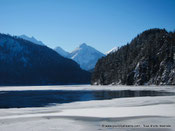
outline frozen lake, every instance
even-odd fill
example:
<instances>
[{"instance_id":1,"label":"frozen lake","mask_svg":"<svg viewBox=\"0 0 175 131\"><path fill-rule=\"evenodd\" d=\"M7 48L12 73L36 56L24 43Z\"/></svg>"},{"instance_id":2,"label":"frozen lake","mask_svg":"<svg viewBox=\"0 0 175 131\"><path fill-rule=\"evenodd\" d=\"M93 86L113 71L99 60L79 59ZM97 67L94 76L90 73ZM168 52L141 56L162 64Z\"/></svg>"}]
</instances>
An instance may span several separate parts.
<instances>
[{"instance_id":1,"label":"frozen lake","mask_svg":"<svg viewBox=\"0 0 175 131\"><path fill-rule=\"evenodd\" d=\"M32 86L4 87L0 87L0 130L7 131L12 131L16 130L21 131L27 130L28 131L71 131L96 131L100 130L105 131L174 131L175 127L175 86L103 86L75 85L73 86ZM127 127L120 127L122 125L135 126L131 128ZM104 127L109 125L116 127Z\"/></svg>"},{"instance_id":2,"label":"frozen lake","mask_svg":"<svg viewBox=\"0 0 175 131\"><path fill-rule=\"evenodd\" d=\"M175 95L175 93L173 92L158 91L150 90L84 90L35 90L26 90L24 91L0 91L0 108L16 108L35 107L40 107L49 106L57 104L68 103L80 101L100 100L107 100L116 98L135 97L154 96L166 96Z\"/></svg>"}]
</instances>

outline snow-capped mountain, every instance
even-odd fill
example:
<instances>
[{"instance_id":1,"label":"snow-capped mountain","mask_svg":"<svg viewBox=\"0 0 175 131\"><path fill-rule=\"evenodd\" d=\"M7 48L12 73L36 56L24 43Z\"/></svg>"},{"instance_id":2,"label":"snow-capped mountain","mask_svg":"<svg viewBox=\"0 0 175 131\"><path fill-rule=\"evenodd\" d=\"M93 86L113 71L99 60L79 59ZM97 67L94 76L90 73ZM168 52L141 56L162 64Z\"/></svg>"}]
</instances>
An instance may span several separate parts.
<instances>
[{"instance_id":1,"label":"snow-capped mountain","mask_svg":"<svg viewBox=\"0 0 175 131\"><path fill-rule=\"evenodd\" d=\"M25 40L27 40L33 43L44 46L46 45L41 41L38 41L37 39L32 36L33 37L29 37L25 35L22 35L17 37L24 39Z\"/></svg>"},{"instance_id":2,"label":"snow-capped mountain","mask_svg":"<svg viewBox=\"0 0 175 131\"><path fill-rule=\"evenodd\" d=\"M68 57L69 54L70 53L64 50L60 47L56 47L54 50L59 54L64 57Z\"/></svg>"},{"instance_id":3,"label":"snow-capped mountain","mask_svg":"<svg viewBox=\"0 0 175 131\"><path fill-rule=\"evenodd\" d=\"M82 69L89 70L93 69L95 67L96 63L98 60L99 59L104 56L105 56L105 55L94 48L90 46L88 46L88 45L84 43L82 44L77 48L69 54L69 58L73 59L75 61L79 64L80 64L80 66Z\"/></svg>"},{"instance_id":4,"label":"snow-capped mountain","mask_svg":"<svg viewBox=\"0 0 175 131\"><path fill-rule=\"evenodd\" d=\"M107 55L111 53L113 53L117 51L118 49L118 47L115 47L105 53Z\"/></svg>"}]
</instances>

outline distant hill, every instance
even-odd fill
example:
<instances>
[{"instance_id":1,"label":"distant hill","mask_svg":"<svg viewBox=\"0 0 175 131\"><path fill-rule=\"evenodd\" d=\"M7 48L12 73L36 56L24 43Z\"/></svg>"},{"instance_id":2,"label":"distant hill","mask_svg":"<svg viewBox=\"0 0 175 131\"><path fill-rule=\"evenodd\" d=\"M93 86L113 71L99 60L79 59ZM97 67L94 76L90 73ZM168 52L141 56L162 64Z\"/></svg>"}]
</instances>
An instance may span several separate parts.
<instances>
[{"instance_id":1,"label":"distant hill","mask_svg":"<svg viewBox=\"0 0 175 131\"><path fill-rule=\"evenodd\" d=\"M68 57L69 56L69 52L67 52L60 47L59 46L54 49L58 54L59 54L64 57Z\"/></svg>"},{"instance_id":2,"label":"distant hill","mask_svg":"<svg viewBox=\"0 0 175 131\"><path fill-rule=\"evenodd\" d=\"M37 39L33 37L29 37L25 35L22 35L17 37L24 39L25 40L27 40L33 43L44 46L46 45L41 41L38 41Z\"/></svg>"},{"instance_id":3,"label":"distant hill","mask_svg":"<svg viewBox=\"0 0 175 131\"><path fill-rule=\"evenodd\" d=\"M89 83L90 81L90 73L81 69L77 63L72 60L63 57L48 47L35 44L27 40L22 39L18 37L13 37L9 35L4 34L0 34L0 85L37 85L60 84L82 84Z\"/></svg>"},{"instance_id":4,"label":"distant hill","mask_svg":"<svg viewBox=\"0 0 175 131\"><path fill-rule=\"evenodd\" d=\"M152 84L157 85L175 85L175 32L168 32L164 29L151 29L145 31L132 40L129 44L123 46L115 52L107 55L107 56L100 59L97 63L94 70L91 81L92 84L109 85L109 84L144 85L148 85Z\"/></svg>"},{"instance_id":5,"label":"distant hill","mask_svg":"<svg viewBox=\"0 0 175 131\"><path fill-rule=\"evenodd\" d=\"M105 56L105 55L94 48L90 46L88 46L88 45L84 43L82 44L68 55L68 58L70 58L75 61L79 64L80 64L80 67L85 70L92 70L95 66L95 65L98 60L99 59L104 56Z\"/></svg>"}]
</instances>

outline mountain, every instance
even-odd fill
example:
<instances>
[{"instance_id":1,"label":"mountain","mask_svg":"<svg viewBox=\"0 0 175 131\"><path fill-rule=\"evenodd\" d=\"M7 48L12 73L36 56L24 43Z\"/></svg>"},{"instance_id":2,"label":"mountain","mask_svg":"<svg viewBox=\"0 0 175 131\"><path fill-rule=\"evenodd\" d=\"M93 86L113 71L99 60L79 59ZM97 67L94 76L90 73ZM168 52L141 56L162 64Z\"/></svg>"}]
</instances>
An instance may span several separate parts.
<instances>
[{"instance_id":1,"label":"mountain","mask_svg":"<svg viewBox=\"0 0 175 131\"><path fill-rule=\"evenodd\" d=\"M38 45L26 40L24 40L18 37L13 37L9 35L4 34L0 34L0 85L42 85L65 84L82 84L89 83L90 81L90 73L81 69L77 63L70 59L65 58L60 55L53 50L45 46Z\"/></svg>"},{"instance_id":2,"label":"mountain","mask_svg":"<svg viewBox=\"0 0 175 131\"><path fill-rule=\"evenodd\" d=\"M115 47L105 53L107 55L111 53L113 53L117 51L118 49L118 47Z\"/></svg>"},{"instance_id":3,"label":"mountain","mask_svg":"<svg viewBox=\"0 0 175 131\"><path fill-rule=\"evenodd\" d=\"M24 39L25 40L27 40L33 43L44 46L46 45L41 41L39 41L32 36L33 37L29 37L25 35L22 35L17 37Z\"/></svg>"},{"instance_id":4,"label":"mountain","mask_svg":"<svg viewBox=\"0 0 175 131\"><path fill-rule=\"evenodd\" d=\"M98 51L92 47L87 45L87 44L84 43L82 44L72 52L70 53L68 57L75 61L79 64L80 64L80 67L85 70L90 70L94 68L96 63L98 60L99 59L104 56L105 56L104 54Z\"/></svg>"},{"instance_id":5,"label":"mountain","mask_svg":"<svg viewBox=\"0 0 175 131\"><path fill-rule=\"evenodd\" d=\"M91 83L94 84L106 85L113 84L136 85L175 85L175 32L168 32L164 29L151 29L143 32L136 37L128 44L120 48L115 52L104 57L99 60L96 65L92 76Z\"/></svg>"},{"instance_id":6,"label":"mountain","mask_svg":"<svg viewBox=\"0 0 175 131\"><path fill-rule=\"evenodd\" d=\"M59 54L64 57L68 57L69 53L70 52L67 52L60 47L56 47L54 50Z\"/></svg>"}]
</instances>

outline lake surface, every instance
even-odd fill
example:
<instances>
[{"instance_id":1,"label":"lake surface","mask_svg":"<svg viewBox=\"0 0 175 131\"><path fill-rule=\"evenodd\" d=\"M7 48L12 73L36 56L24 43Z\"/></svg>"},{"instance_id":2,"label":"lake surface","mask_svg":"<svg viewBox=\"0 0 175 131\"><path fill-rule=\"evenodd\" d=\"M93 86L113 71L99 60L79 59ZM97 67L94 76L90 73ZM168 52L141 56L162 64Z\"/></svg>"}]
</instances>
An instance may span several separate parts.
<instances>
[{"instance_id":1,"label":"lake surface","mask_svg":"<svg viewBox=\"0 0 175 131\"><path fill-rule=\"evenodd\" d=\"M39 107L48 106L56 104L68 103L73 102L80 101L99 100L103 100L116 98L129 97L133 97L152 96L164 96L175 95L175 93L169 92L157 91L153 91L149 90L143 91L138 90L136 91L131 90L111 91L102 90L92 91L82 91L75 90L77 91L57 90L36 90L34 91L0 91L0 108L15 108L34 107Z\"/></svg>"}]
</instances>

